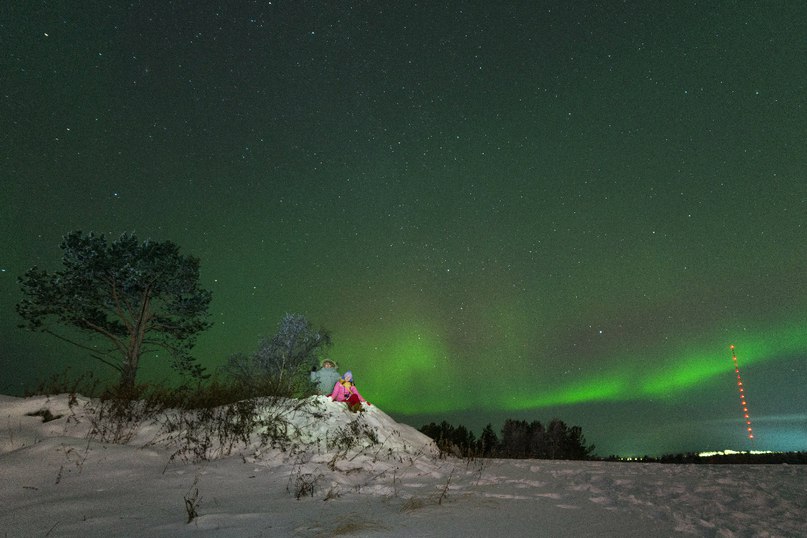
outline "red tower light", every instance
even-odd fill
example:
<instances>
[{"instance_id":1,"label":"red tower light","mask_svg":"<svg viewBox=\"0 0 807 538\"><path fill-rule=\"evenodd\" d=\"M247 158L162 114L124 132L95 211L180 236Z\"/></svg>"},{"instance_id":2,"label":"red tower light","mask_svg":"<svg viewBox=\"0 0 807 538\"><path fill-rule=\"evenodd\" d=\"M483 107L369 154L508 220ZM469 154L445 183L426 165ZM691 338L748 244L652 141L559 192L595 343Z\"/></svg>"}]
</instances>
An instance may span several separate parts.
<instances>
[{"instance_id":1,"label":"red tower light","mask_svg":"<svg viewBox=\"0 0 807 538\"><path fill-rule=\"evenodd\" d=\"M744 388L740 373L734 345L732 344L730 348L732 352L732 358L735 368L735 372L737 376L738 393L739 393L742 408L746 422L749 441L754 439L751 423L750 416L748 409Z\"/></svg>"}]
</instances>

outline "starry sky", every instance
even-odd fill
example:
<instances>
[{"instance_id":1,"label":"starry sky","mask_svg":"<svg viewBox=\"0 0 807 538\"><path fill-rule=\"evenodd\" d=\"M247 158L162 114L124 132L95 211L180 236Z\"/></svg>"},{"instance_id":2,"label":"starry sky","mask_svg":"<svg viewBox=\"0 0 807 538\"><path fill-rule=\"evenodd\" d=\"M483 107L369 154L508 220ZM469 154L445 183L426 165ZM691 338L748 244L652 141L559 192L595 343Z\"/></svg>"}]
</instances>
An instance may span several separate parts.
<instances>
[{"instance_id":1,"label":"starry sky","mask_svg":"<svg viewBox=\"0 0 807 538\"><path fill-rule=\"evenodd\" d=\"M807 450L807 182L807 4L800 1L647 1L375 2L162 0L92 3L9 0L0 7L0 164L0 392L19 395L52 372L97 366L58 339L22 331L13 306L21 297L17 278L33 265L58 270L61 237L73 229L172 241L201 260L203 286L213 291L212 328L201 337L194 354L211 370L233 353L254 351L261 337L273 334L284 312L299 313L333 333L332 357L353 373L364 396L397 419L417 426L441 419L479 431L489 422L498 430L505 418L548 421L555 416L580 427L598 454L641 455L712 449ZM730 346L735 344L756 438L746 439ZM145 381L167 375L158 361L145 359L140 374Z\"/></svg>"}]
</instances>

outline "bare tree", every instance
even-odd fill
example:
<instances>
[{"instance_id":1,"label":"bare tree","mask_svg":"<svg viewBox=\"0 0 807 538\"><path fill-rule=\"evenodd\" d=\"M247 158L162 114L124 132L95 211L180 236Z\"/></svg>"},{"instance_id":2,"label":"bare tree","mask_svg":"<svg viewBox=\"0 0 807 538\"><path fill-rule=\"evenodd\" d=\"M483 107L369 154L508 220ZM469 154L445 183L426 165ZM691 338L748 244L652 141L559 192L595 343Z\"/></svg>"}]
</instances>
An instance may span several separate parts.
<instances>
[{"instance_id":1,"label":"bare tree","mask_svg":"<svg viewBox=\"0 0 807 538\"><path fill-rule=\"evenodd\" d=\"M224 369L226 373L239 383L257 393L264 392L279 396L291 396L312 393L313 387L309 380L309 373L311 366L317 363L317 357L332 343L329 333L323 329L315 330L307 319L303 315L286 313L280 322L277 333L270 338L262 339L256 351L249 355L241 353L230 356Z\"/></svg>"}]
</instances>

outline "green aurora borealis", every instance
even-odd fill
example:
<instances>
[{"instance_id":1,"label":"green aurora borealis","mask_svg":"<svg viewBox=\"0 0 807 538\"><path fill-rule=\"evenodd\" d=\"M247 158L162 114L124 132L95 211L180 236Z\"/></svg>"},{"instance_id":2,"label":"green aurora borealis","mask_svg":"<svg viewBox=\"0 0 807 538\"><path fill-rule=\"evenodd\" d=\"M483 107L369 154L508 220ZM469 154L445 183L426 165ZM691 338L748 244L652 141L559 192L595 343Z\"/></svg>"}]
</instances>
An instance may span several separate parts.
<instances>
[{"instance_id":1,"label":"green aurora borealis","mask_svg":"<svg viewBox=\"0 0 807 538\"><path fill-rule=\"evenodd\" d=\"M195 354L212 370L233 353L251 351L287 311L301 314L334 334L333 358L353 372L364 396L394 417L415 426L441 419L479 429L512 418L547 421L556 416L580 427L601 456L746 447L729 345L736 345L759 449L807 450L807 189L807 6L802 2L522 2L370 2L256 1L233 3L115 1L92 7L12 0L0 8L4 76L0 117L0 222L5 230L0 251L0 393L20 394L53 371L91 367L76 349L16 328L17 278L33 265L56 270L61 236L74 229L173 241L201 260L203 285L213 291L212 328L200 338ZM142 379L160 379L167 371L146 359Z\"/></svg>"}]
</instances>

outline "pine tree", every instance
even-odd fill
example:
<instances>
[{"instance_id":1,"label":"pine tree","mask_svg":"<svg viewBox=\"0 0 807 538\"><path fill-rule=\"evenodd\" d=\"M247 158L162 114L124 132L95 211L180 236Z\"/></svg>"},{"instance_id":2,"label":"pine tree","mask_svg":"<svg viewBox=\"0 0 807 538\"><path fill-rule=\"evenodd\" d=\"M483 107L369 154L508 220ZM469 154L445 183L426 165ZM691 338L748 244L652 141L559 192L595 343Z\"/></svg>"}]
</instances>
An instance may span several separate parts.
<instances>
[{"instance_id":1,"label":"pine tree","mask_svg":"<svg viewBox=\"0 0 807 538\"><path fill-rule=\"evenodd\" d=\"M61 244L63 269L52 273L33 267L19 279L24 297L15 307L26 323L20 327L53 335L89 352L90 356L120 372L120 389L134 388L141 357L164 350L175 368L196 377L204 377L204 369L189 355L198 334L212 325L206 317L212 293L199 287L199 259L180 255L178 246L169 241L140 243L134 234L126 234L109 244L103 235L73 231L66 236Z\"/></svg>"}]
</instances>

